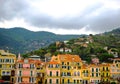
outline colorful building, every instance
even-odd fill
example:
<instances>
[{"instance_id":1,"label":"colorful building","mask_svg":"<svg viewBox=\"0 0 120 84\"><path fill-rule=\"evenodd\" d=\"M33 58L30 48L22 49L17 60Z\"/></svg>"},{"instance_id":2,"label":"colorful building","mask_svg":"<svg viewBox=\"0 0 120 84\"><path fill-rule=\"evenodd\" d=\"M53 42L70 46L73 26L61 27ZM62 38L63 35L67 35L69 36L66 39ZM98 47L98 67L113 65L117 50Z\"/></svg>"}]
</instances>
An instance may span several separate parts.
<instances>
[{"instance_id":1,"label":"colorful building","mask_svg":"<svg viewBox=\"0 0 120 84\"><path fill-rule=\"evenodd\" d=\"M60 64L58 62L54 61L51 61L47 63L46 66L45 74L46 74L45 78L45 82L43 83L48 84L60 84Z\"/></svg>"},{"instance_id":2,"label":"colorful building","mask_svg":"<svg viewBox=\"0 0 120 84\"><path fill-rule=\"evenodd\" d=\"M90 83L93 84L97 84L101 82L101 77L100 73L101 75L100 67L102 67L98 64L91 64L89 65L90 73Z\"/></svg>"},{"instance_id":3,"label":"colorful building","mask_svg":"<svg viewBox=\"0 0 120 84\"><path fill-rule=\"evenodd\" d=\"M112 82L116 82L116 84L119 80L120 81L120 58L111 59L113 60L113 62L110 66L110 74L111 80ZM120 82L119 82L119 83L120 83Z\"/></svg>"},{"instance_id":4,"label":"colorful building","mask_svg":"<svg viewBox=\"0 0 120 84\"><path fill-rule=\"evenodd\" d=\"M88 66L88 65L85 64L83 65L81 71L82 69L82 84L89 84L90 82L90 70Z\"/></svg>"},{"instance_id":5,"label":"colorful building","mask_svg":"<svg viewBox=\"0 0 120 84\"><path fill-rule=\"evenodd\" d=\"M81 72L82 62L80 58L78 57L80 56L67 54L63 54L61 55L53 56L51 60L48 64L54 63L54 65L58 64L59 66L58 70L57 68L58 72L60 72L61 76L60 74L60 84L64 84L75 83L80 83L82 81L81 76ZM55 70L54 68L53 71Z\"/></svg>"},{"instance_id":6,"label":"colorful building","mask_svg":"<svg viewBox=\"0 0 120 84\"><path fill-rule=\"evenodd\" d=\"M45 66L46 66L44 62L37 60L35 64L36 68L36 84L46 84L44 83L45 77L45 70L46 70Z\"/></svg>"},{"instance_id":7,"label":"colorful building","mask_svg":"<svg viewBox=\"0 0 120 84\"><path fill-rule=\"evenodd\" d=\"M16 56L14 54L7 52L3 51L5 50L0 50L0 79L4 81L5 82L14 84L15 82L15 70Z\"/></svg>"},{"instance_id":8,"label":"colorful building","mask_svg":"<svg viewBox=\"0 0 120 84\"><path fill-rule=\"evenodd\" d=\"M101 72L101 82L106 83L110 83L110 64L108 63L105 63L101 64L101 70L100 68Z\"/></svg>"},{"instance_id":9,"label":"colorful building","mask_svg":"<svg viewBox=\"0 0 120 84\"><path fill-rule=\"evenodd\" d=\"M39 59L39 56L30 56L30 58L24 58L26 59L21 58L20 53L16 62L16 56L13 54L0 50L0 83L3 82L5 82L15 84L100 84L98 83L105 84L110 84L111 82L115 82L118 84L120 83L120 58L111 59L114 61L111 63L106 63L98 64L98 58L96 63L96 59L92 60L94 64L88 64L84 63L78 55L64 54L59 55L55 56L52 56L51 60L46 62L46 59L45 62L43 62Z\"/></svg>"},{"instance_id":10,"label":"colorful building","mask_svg":"<svg viewBox=\"0 0 120 84\"><path fill-rule=\"evenodd\" d=\"M16 84L29 83L33 84L37 82L35 81L36 79L36 74L35 61L31 59L20 59L22 60L18 60L16 66Z\"/></svg>"}]
</instances>

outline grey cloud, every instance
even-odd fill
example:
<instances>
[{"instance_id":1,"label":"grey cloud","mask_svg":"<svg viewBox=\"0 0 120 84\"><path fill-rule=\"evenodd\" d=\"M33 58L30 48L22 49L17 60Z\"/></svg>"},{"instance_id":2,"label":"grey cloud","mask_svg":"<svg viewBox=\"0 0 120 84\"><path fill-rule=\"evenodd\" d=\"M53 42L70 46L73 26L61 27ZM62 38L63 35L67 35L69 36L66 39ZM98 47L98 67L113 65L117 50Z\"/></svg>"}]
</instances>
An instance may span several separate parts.
<instances>
[{"instance_id":1,"label":"grey cloud","mask_svg":"<svg viewBox=\"0 0 120 84\"><path fill-rule=\"evenodd\" d=\"M97 17L91 18L91 21L89 22L90 24L90 28L89 26L87 30L92 30L93 32L93 30L97 32L102 32L111 30L115 28L120 27L120 15L119 17L120 13L120 9L116 11L114 10L108 10L102 13Z\"/></svg>"},{"instance_id":2,"label":"grey cloud","mask_svg":"<svg viewBox=\"0 0 120 84\"><path fill-rule=\"evenodd\" d=\"M0 20L9 20L14 18L15 17L19 17L23 10L25 10L27 7L27 2L26 4L25 0L0 0Z\"/></svg>"},{"instance_id":3,"label":"grey cloud","mask_svg":"<svg viewBox=\"0 0 120 84\"><path fill-rule=\"evenodd\" d=\"M13 18L18 17L24 18L25 21L29 23L33 26L40 27L56 28L71 29L79 29L85 27L87 25L89 25L90 26L85 29L97 32L103 32L109 30L110 30L119 26L120 26L120 10L104 9L105 10L101 12L100 15L96 16L91 16L87 18L86 19L87 14L88 16L92 13L99 10L99 9L103 7L103 4L101 3L94 4L94 6L91 6L84 10L82 14L75 17L70 17L68 16L57 19L54 18L46 14L41 13L36 10L37 9L32 8L28 2L30 0L0 0L0 21L3 20L9 20ZM117 1L119 0L115 0Z\"/></svg>"}]
</instances>

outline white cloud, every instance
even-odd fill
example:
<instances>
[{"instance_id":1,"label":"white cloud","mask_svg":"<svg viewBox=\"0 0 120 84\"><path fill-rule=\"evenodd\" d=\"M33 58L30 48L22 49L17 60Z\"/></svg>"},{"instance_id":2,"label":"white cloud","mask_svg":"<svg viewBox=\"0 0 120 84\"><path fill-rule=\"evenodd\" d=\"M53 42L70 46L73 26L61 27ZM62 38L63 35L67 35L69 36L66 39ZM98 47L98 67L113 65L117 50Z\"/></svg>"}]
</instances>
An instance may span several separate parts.
<instances>
[{"instance_id":1,"label":"white cloud","mask_svg":"<svg viewBox=\"0 0 120 84\"><path fill-rule=\"evenodd\" d=\"M30 30L37 31L48 31L53 32L59 34L82 34L86 33L87 34L91 33L95 33L107 31L120 26L120 16L119 18L120 12L120 8L119 3L120 5L120 0L12 0L0 0L0 27L10 28L13 27L22 27L26 28ZM89 24L89 28L85 26Z\"/></svg>"}]
</instances>

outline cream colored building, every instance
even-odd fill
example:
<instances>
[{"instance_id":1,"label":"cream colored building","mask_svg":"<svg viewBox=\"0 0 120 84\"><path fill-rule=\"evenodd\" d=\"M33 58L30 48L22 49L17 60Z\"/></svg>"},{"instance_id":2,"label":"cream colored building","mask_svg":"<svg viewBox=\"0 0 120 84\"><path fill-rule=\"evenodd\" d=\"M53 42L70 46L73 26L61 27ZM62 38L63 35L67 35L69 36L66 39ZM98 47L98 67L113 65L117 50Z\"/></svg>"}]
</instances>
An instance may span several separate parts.
<instances>
[{"instance_id":1,"label":"cream colored building","mask_svg":"<svg viewBox=\"0 0 120 84\"><path fill-rule=\"evenodd\" d=\"M3 79L5 83L6 82L10 83L10 82L14 84L15 82L15 67L16 59L16 55L8 52L3 51L5 50L0 50L0 78L2 81Z\"/></svg>"}]
</instances>

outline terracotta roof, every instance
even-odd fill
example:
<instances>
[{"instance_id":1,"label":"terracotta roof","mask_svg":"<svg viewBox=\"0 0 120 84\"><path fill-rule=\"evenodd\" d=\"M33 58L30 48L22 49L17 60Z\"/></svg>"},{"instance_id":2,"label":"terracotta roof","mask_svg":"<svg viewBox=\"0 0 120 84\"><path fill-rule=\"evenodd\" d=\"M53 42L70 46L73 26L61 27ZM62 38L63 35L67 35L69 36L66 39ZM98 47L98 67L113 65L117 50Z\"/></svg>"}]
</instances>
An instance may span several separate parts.
<instances>
[{"instance_id":1,"label":"terracotta roof","mask_svg":"<svg viewBox=\"0 0 120 84\"><path fill-rule=\"evenodd\" d=\"M95 65L97 64L90 64L89 67L100 67L100 64Z\"/></svg>"},{"instance_id":2,"label":"terracotta roof","mask_svg":"<svg viewBox=\"0 0 120 84\"><path fill-rule=\"evenodd\" d=\"M43 62L39 60L35 60L28 58L27 61L28 59L28 63L41 63ZM24 60L26 59L20 59L22 60L17 60L18 63L24 63Z\"/></svg>"},{"instance_id":3,"label":"terracotta roof","mask_svg":"<svg viewBox=\"0 0 120 84\"><path fill-rule=\"evenodd\" d=\"M48 64L59 64L59 63L55 61L52 61L48 62Z\"/></svg>"},{"instance_id":4,"label":"terracotta roof","mask_svg":"<svg viewBox=\"0 0 120 84\"><path fill-rule=\"evenodd\" d=\"M76 62L80 62L81 60L81 58L77 55L64 54L60 55L58 55L58 56L60 60L61 61L65 61Z\"/></svg>"},{"instance_id":5,"label":"terracotta roof","mask_svg":"<svg viewBox=\"0 0 120 84\"><path fill-rule=\"evenodd\" d=\"M110 66L110 63L101 63L103 64L99 64L102 66Z\"/></svg>"},{"instance_id":6,"label":"terracotta roof","mask_svg":"<svg viewBox=\"0 0 120 84\"><path fill-rule=\"evenodd\" d=\"M82 69L87 69L88 67L88 65L84 64L82 65Z\"/></svg>"}]
</instances>

